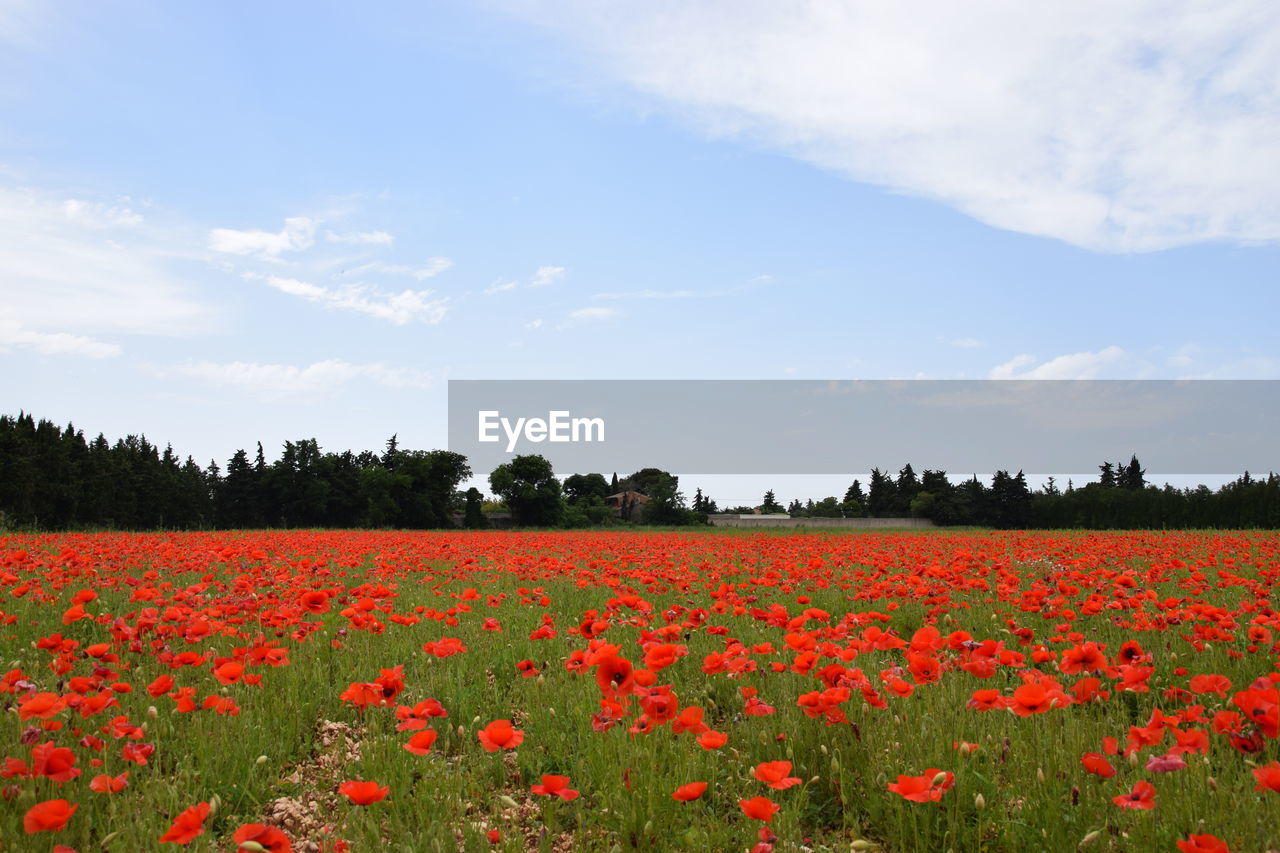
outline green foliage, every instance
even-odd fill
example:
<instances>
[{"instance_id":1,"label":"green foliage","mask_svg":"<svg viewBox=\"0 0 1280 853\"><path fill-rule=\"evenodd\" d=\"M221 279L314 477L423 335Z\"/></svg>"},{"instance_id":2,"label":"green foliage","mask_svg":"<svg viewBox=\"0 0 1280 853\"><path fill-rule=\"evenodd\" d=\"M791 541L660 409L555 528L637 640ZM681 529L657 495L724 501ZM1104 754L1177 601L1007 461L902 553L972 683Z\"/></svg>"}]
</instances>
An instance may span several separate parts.
<instances>
[{"instance_id":1,"label":"green foliage","mask_svg":"<svg viewBox=\"0 0 1280 853\"><path fill-rule=\"evenodd\" d=\"M566 478L563 483L564 495L570 504L576 504L596 498L602 501L612 493L608 481L599 473L575 474Z\"/></svg>"},{"instance_id":2,"label":"green foliage","mask_svg":"<svg viewBox=\"0 0 1280 853\"><path fill-rule=\"evenodd\" d=\"M555 526L560 524L564 513L564 502L560 483L554 476L551 463L540 455L516 455L511 462L499 466L488 476L492 491L506 502L511 511L514 524L521 526Z\"/></svg>"}]
</instances>

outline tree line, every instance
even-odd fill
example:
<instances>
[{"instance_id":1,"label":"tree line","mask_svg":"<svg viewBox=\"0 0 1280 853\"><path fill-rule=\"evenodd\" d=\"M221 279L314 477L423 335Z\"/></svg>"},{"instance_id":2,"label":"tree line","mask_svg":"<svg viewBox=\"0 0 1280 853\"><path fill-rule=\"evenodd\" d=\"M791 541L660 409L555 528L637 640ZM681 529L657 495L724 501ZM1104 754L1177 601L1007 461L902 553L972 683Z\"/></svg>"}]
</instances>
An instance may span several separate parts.
<instances>
[{"instance_id":1,"label":"tree line","mask_svg":"<svg viewBox=\"0 0 1280 853\"><path fill-rule=\"evenodd\" d=\"M1051 476L1039 489L1031 489L1023 472L996 471L989 486L975 475L954 484L943 470L925 470L918 476L909 463L894 475L874 468L866 485L855 479L841 501L832 496L817 502L792 502L786 510L793 516L834 517L913 517L930 519L940 525L970 525L1000 528L1280 528L1280 476L1270 472L1265 478L1256 478L1247 473L1213 491L1205 485L1179 489L1166 484L1159 487L1146 481L1146 474L1135 454L1127 463L1106 462L1099 466L1099 479L1077 487L1069 480L1064 489ZM769 491L759 510L783 511Z\"/></svg>"},{"instance_id":2,"label":"tree line","mask_svg":"<svg viewBox=\"0 0 1280 853\"><path fill-rule=\"evenodd\" d=\"M151 529L265 528L273 527L408 528L483 527L496 509L509 513L515 526L582 527L629 522L662 525L699 524L715 513L787 512L800 517L920 517L939 524L1018 528L1280 528L1280 477L1253 478L1247 473L1218 489L1158 487L1148 482L1136 455L1127 463L1103 463L1096 482L1059 488L1052 478L1041 488L1031 490L1023 473L996 472L989 485L973 476L953 484L944 471L926 470L917 475L909 463L895 475L875 468L865 485L856 479L843 496L782 505L771 490L758 507L720 507L700 490L687 499L675 474L649 467L622 478L595 473L574 474L560 481L544 456L517 456L489 474L489 487L502 504L485 503L479 490L459 488L474 474L463 455L443 450L405 450L392 435L382 452L323 452L314 438L286 442L278 459L268 463L261 442L250 452L238 449L222 469L215 461L203 466L134 434L111 443L101 434L88 441L82 431L24 414L0 417L0 527ZM644 497L623 499L622 513L606 499L619 494Z\"/></svg>"}]
</instances>

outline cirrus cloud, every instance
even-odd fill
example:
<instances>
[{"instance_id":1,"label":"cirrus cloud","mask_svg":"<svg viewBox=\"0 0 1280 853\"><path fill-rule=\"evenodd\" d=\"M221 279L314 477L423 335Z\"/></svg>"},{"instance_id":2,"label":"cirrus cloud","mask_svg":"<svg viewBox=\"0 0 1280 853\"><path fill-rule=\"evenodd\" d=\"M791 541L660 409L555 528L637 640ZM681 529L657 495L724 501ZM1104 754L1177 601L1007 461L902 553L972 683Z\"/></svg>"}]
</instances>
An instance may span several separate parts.
<instances>
[{"instance_id":1,"label":"cirrus cloud","mask_svg":"<svg viewBox=\"0 0 1280 853\"><path fill-rule=\"evenodd\" d=\"M1271 0L1082 0L1076 3L945 2L892 3L852 0L821 2L759 0L499 0L505 7L575 42L592 61L636 90L670 106L713 136L744 136L845 176L950 205L987 224L1102 251L1147 251L1206 241L1275 242L1280 238L1280 5Z\"/></svg>"}]
</instances>

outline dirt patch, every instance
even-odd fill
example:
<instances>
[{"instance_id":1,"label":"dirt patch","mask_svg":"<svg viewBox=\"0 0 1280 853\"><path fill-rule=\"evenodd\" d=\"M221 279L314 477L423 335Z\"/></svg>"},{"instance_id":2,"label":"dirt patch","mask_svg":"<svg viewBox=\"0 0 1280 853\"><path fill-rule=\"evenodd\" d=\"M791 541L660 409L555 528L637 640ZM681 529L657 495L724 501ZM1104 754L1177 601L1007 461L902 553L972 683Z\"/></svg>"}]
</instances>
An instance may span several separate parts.
<instances>
[{"instance_id":1,"label":"dirt patch","mask_svg":"<svg viewBox=\"0 0 1280 853\"><path fill-rule=\"evenodd\" d=\"M315 749L309 758L295 766L282 780L288 784L300 785L302 789L292 796L278 798L265 805L263 822L278 827L288 835L297 853L320 853L324 844L331 845L342 829L333 825L333 815L342 813L340 795L335 791L342 780L343 768L359 759L361 732L353 726L344 723L322 720L317 724Z\"/></svg>"}]
</instances>

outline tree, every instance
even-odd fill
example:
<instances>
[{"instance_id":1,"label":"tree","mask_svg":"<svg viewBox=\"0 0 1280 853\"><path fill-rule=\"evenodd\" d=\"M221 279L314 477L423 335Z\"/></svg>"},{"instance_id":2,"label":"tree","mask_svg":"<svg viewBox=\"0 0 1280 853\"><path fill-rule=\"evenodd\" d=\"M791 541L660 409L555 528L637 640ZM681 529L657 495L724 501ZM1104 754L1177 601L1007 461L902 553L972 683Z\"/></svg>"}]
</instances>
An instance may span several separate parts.
<instances>
[{"instance_id":1,"label":"tree","mask_svg":"<svg viewBox=\"0 0 1280 853\"><path fill-rule=\"evenodd\" d=\"M910 512L910 503L921 489L921 485L910 463L907 463L899 472L895 486L895 498L893 502L893 508L896 513L906 514Z\"/></svg>"},{"instance_id":2,"label":"tree","mask_svg":"<svg viewBox=\"0 0 1280 853\"><path fill-rule=\"evenodd\" d=\"M517 455L508 463L499 466L488 476L491 490L505 501L511 511L514 524L522 526L555 526L560 523L564 507L560 482L554 476L551 463L540 455Z\"/></svg>"},{"instance_id":3,"label":"tree","mask_svg":"<svg viewBox=\"0 0 1280 853\"><path fill-rule=\"evenodd\" d=\"M574 474L564 480L563 485L563 491L570 504L577 504L583 502L590 502L591 497L598 498L602 501L611 494L609 484L601 474L595 473L588 474Z\"/></svg>"},{"instance_id":4,"label":"tree","mask_svg":"<svg viewBox=\"0 0 1280 853\"><path fill-rule=\"evenodd\" d=\"M474 487L467 489L463 525L469 529L479 529L487 527L488 523L482 512L482 495L479 490Z\"/></svg>"},{"instance_id":5,"label":"tree","mask_svg":"<svg viewBox=\"0 0 1280 853\"><path fill-rule=\"evenodd\" d=\"M1099 484L1104 488L1114 488L1116 485L1116 477L1112 462L1105 462L1099 467L1100 473L1100 479Z\"/></svg>"},{"instance_id":6,"label":"tree","mask_svg":"<svg viewBox=\"0 0 1280 853\"><path fill-rule=\"evenodd\" d=\"M1129 463L1119 470L1117 477L1119 487L1136 491L1145 488L1145 471L1141 466L1136 455L1132 455Z\"/></svg>"},{"instance_id":7,"label":"tree","mask_svg":"<svg viewBox=\"0 0 1280 853\"><path fill-rule=\"evenodd\" d=\"M811 507L807 507L807 512L811 517L826 518L838 518L843 516L841 503L833 496L828 496L817 502L813 503Z\"/></svg>"},{"instance_id":8,"label":"tree","mask_svg":"<svg viewBox=\"0 0 1280 853\"><path fill-rule=\"evenodd\" d=\"M678 487L678 477L662 472L666 476L650 481L648 493L650 499L644 506L644 521L650 524L673 525L687 525L697 520L694 512L685 507L685 500Z\"/></svg>"},{"instance_id":9,"label":"tree","mask_svg":"<svg viewBox=\"0 0 1280 853\"><path fill-rule=\"evenodd\" d=\"M896 487L894 482L887 473L874 468L871 473L866 506L869 514L873 517L886 517L891 516L896 504Z\"/></svg>"},{"instance_id":10,"label":"tree","mask_svg":"<svg viewBox=\"0 0 1280 853\"><path fill-rule=\"evenodd\" d=\"M652 497L654 489L668 483L666 482L674 477L668 472L658 468L649 467L640 470L630 475L618 484L618 491L624 491L633 490Z\"/></svg>"},{"instance_id":11,"label":"tree","mask_svg":"<svg viewBox=\"0 0 1280 853\"><path fill-rule=\"evenodd\" d=\"M762 504L759 508L762 512L767 514L772 513L781 513L785 511L783 507L777 502L775 494L772 490L768 490L764 495Z\"/></svg>"}]
</instances>

